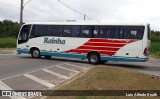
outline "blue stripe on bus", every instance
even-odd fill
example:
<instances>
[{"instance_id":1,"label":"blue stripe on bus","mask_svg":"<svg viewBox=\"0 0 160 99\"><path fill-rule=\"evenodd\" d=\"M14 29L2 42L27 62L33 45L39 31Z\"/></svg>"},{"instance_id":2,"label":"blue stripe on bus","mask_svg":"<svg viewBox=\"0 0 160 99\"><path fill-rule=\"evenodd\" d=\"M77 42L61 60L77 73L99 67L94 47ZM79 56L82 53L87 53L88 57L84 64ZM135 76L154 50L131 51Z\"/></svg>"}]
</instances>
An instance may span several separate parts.
<instances>
[{"instance_id":1,"label":"blue stripe on bus","mask_svg":"<svg viewBox=\"0 0 160 99\"><path fill-rule=\"evenodd\" d=\"M72 53L58 52L44 51L40 51L40 54L43 56L55 56L62 57L75 58L86 59L87 58L87 54L78 54ZM105 60L103 61L107 60L110 61L125 62L145 62L149 59L147 58L139 58L125 57L111 56L101 56L101 60ZM17 52L19 53L30 54L30 50L22 49L18 49Z\"/></svg>"},{"instance_id":2,"label":"blue stripe on bus","mask_svg":"<svg viewBox=\"0 0 160 99\"><path fill-rule=\"evenodd\" d=\"M17 53L30 54L30 50L24 49L19 49L18 48Z\"/></svg>"},{"instance_id":3,"label":"blue stripe on bus","mask_svg":"<svg viewBox=\"0 0 160 99\"><path fill-rule=\"evenodd\" d=\"M149 59L147 58L139 58L125 57L111 56L102 56L101 59L102 60L114 61L119 62L145 62Z\"/></svg>"},{"instance_id":4,"label":"blue stripe on bus","mask_svg":"<svg viewBox=\"0 0 160 99\"><path fill-rule=\"evenodd\" d=\"M51 52L45 51L41 51L41 55L43 56L47 55L45 56L54 56L63 57L76 58L84 59L88 57L86 56L88 55L80 54L66 53L62 52Z\"/></svg>"}]
</instances>

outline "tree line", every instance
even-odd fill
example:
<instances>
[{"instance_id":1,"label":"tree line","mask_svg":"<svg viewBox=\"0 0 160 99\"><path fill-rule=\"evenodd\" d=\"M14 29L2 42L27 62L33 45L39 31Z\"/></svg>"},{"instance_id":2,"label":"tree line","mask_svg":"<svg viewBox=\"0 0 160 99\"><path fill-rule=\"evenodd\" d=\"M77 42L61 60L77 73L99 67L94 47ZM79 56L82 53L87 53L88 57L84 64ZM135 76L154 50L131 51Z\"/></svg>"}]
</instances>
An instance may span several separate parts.
<instances>
[{"instance_id":1,"label":"tree line","mask_svg":"<svg viewBox=\"0 0 160 99\"><path fill-rule=\"evenodd\" d=\"M20 26L21 25L17 22L14 22L10 20L2 20L4 21L0 21L0 38L8 38L9 37L16 38L19 32Z\"/></svg>"},{"instance_id":2,"label":"tree line","mask_svg":"<svg viewBox=\"0 0 160 99\"><path fill-rule=\"evenodd\" d=\"M153 31L152 29L151 34L151 41L154 42L160 42L160 31Z\"/></svg>"}]
</instances>

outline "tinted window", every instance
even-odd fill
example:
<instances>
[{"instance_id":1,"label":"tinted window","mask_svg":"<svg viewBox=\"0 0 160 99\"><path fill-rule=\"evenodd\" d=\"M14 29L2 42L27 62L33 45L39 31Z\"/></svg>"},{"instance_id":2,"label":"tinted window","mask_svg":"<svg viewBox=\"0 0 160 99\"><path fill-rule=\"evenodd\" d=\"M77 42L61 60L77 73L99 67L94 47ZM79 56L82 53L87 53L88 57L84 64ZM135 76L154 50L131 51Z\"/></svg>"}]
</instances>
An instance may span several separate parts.
<instances>
[{"instance_id":1,"label":"tinted window","mask_svg":"<svg viewBox=\"0 0 160 99\"><path fill-rule=\"evenodd\" d=\"M89 38L91 38L93 31L93 26L81 26L81 33L80 37Z\"/></svg>"},{"instance_id":2,"label":"tinted window","mask_svg":"<svg viewBox=\"0 0 160 99\"><path fill-rule=\"evenodd\" d=\"M46 36L47 34L47 26L45 25L35 25L32 27L31 38L34 37Z\"/></svg>"},{"instance_id":3,"label":"tinted window","mask_svg":"<svg viewBox=\"0 0 160 99\"><path fill-rule=\"evenodd\" d=\"M117 26L102 26L100 27L99 38L117 38L118 33L119 29Z\"/></svg>"},{"instance_id":4,"label":"tinted window","mask_svg":"<svg viewBox=\"0 0 160 99\"><path fill-rule=\"evenodd\" d=\"M24 25L21 30L20 33L18 40L18 44L23 43L28 41L30 31L31 25Z\"/></svg>"},{"instance_id":5,"label":"tinted window","mask_svg":"<svg viewBox=\"0 0 160 99\"><path fill-rule=\"evenodd\" d=\"M93 32L93 38L98 38L99 34L98 36L99 32L99 27L97 26L95 26Z\"/></svg>"},{"instance_id":6,"label":"tinted window","mask_svg":"<svg viewBox=\"0 0 160 99\"><path fill-rule=\"evenodd\" d=\"M30 27L32 26L28 25L26 25L22 27L20 34L19 40L27 40L30 32Z\"/></svg>"},{"instance_id":7,"label":"tinted window","mask_svg":"<svg viewBox=\"0 0 160 99\"><path fill-rule=\"evenodd\" d=\"M71 34L72 26L64 26L64 31L63 36L66 37L71 37Z\"/></svg>"},{"instance_id":8,"label":"tinted window","mask_svg":"<svg viewBox=\"0 0 160 99\"><path fill-rule=\"evenodd\" d=\"M80 26L72 26L71 31L71 36L74 37L79 37L80 35Z\"/></svg>"},{"instance_id":9,"label":"tinted window","mask_svg":"<svg viewBox=\"0 0 160 99\"><path fill-rule=\"evenodd\" d=\"M48 34L47 32L48 36L62 36L63 32L63 26L56 26L52 25L54 26L48 26Z\"/></svg>"},{"instance_id":10,"label":"tinted window","mask_svg":"<svg viewBox=\"0 0 160 99\"><path fill-rule=\"evenodd\" d=\"M119 37L121 39L142 39L143 37L144 31L144 27L142 26L122 26L120 30Z\"/></svg>"}]
</instances>

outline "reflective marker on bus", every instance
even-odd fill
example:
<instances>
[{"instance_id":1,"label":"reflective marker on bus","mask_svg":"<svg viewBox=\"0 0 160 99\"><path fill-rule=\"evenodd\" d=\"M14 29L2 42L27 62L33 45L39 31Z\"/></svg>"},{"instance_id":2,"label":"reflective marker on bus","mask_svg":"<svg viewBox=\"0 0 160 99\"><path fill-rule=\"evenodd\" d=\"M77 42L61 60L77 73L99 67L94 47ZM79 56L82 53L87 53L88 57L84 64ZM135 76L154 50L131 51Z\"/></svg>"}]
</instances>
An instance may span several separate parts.
<instances>
[{"instance_id":1,"label":"reflective marker on bus","mask_svg":"<svg viewBox=\"0 0 160 99\"><path fill-rule=\"evenodd\" d=\"M150 37L150 25L148 24L112 24L96 22L91 22L87 21L81 22L76 21L74 22L42 22L44 23L36 22L24 24L21 28L18 36L17 45L17 51L20 55L22 53L26 54L30 54L34 58L39 58L43 56L47 58L51 58L52 56L72 58L88 59L89 63L93 64L97 64L109 61L130 62L145 62L147 61L149 57Z\"/></svg>"}]
</instances>

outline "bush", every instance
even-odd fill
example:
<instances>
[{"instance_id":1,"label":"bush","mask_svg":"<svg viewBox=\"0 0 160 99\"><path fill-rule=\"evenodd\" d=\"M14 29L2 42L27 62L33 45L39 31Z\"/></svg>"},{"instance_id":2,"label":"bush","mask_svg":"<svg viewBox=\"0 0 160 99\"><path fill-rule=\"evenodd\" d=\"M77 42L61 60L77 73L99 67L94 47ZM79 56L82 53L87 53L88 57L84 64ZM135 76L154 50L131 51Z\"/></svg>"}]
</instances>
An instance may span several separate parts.
<instances>
[{"instance_id":1,"label":"bush","mask_svg":"<svg viewBox=\"0 0 160 99\"><path fill-rule=\"evenodd\" d=\"M152 42L151 45L151 49L150 50L151 54L156 56L160 56L160 42Z\"/></svg>"},{"instance_id":2,"label":"bush","mask_svg":"<svg viewBox=\"0 0 160 99\"><path fill-rule=\"evenodd\" d=\"M16 46L16 38L0 38L0 48L15 48Z\"/></svg>"},{"instance_id":3,"label":"bush","mask_svg":"<svg viewBox=\"0 0 160 99\"><path fill-rule=\"evenodd\" d=\"M151 35L151 41L154 42L160 42L160 32L152 32Z\"/></svg>"}]
</instances>

